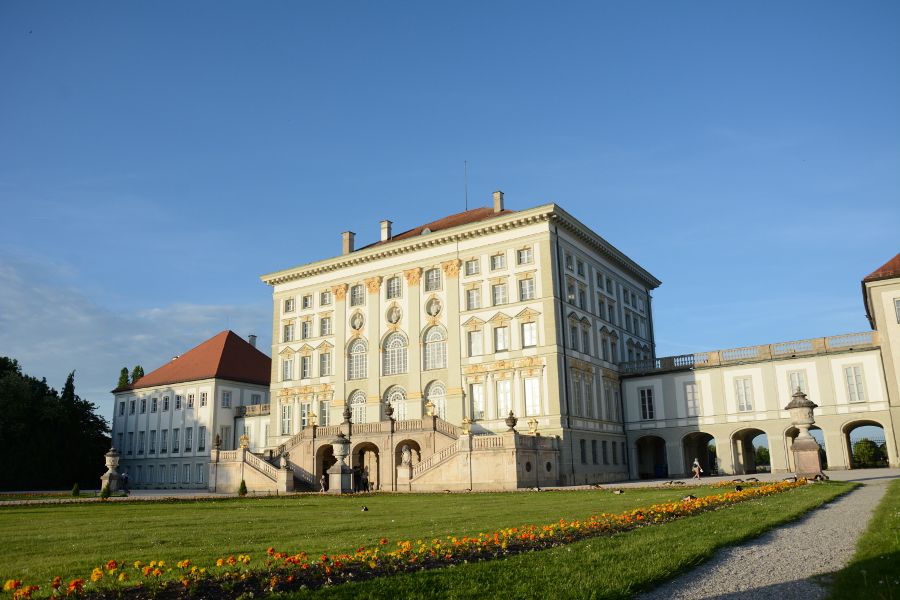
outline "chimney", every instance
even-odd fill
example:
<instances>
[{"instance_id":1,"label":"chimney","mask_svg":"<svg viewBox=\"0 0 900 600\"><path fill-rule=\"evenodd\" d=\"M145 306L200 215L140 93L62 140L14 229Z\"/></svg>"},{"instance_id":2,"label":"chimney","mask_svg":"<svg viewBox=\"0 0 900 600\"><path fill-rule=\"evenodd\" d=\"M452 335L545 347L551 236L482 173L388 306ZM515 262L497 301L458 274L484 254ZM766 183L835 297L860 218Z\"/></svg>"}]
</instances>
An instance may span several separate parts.
<instances>
[{"instance_id":1,"label":"chimney","mask_svg":"<svg viewBox=\"0 0 900 600\"><path fill-rule=\"evenodd\" d=\"M389 220L383 220L380 222L381 232L381 238L380 238L382 242L390 240L392 235L392 222Z\"/></svg>"},{"instance_id":2,"label":"chimney","mask_svg":"<svg viewBox=\"0 0 900 600\"><path fill-rule=\"evenodd\" d=\"M248 337L248 341L251 346L255 348L257 347L257 335L253 334L249 334Z\"/></svg>"},{"instance_id":3,"label":"chimney","mask_svg":"<svg viewBox=\"0 0 900 600\"><path fill-rule=\"evenodd\" d=\"M498 191L493 192L493 205L494 213L501 213L504 209L504 202L503 198L504 196L503 192L498 190Z\"/></svg>"},{"instance_id":4,"label":"chimney","mask_svg":"<svg viewBox=\"0 0 900 600\"><path fill-rule=\"evenodd\" d=\"M342 233L342 255L347 255L353 252L354 250L355 233L351 231L346 231Z\"/></svg>"},{"instance_id":5,"label":"chimney","mask_svg":"<svg viewBox=\"0 0 900 600\"><path fill-rule=\"evenodd\" d=\"M173 355L172 362L173 362L177 360L179 357L180 359L180 355L175 355L174 357Z\"/></svg>"}]
</instances>

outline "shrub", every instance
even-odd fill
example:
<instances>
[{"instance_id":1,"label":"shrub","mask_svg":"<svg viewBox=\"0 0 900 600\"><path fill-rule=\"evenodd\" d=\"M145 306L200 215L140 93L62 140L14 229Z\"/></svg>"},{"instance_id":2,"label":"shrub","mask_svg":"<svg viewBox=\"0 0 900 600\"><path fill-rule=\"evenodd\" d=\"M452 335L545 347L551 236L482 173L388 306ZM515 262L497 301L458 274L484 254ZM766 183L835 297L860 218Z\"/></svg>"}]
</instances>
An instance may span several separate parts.
<instances>
[{"instance_id":1,"label":"shrub","mask_svg":"<svg viewBox=\"0 0 900 600\"><path fill-rule=\"evenodd\" d=\"M101 500L105 500L109 498L111 495L111 491L108 483L106 483L103 487L100 493L100 496Z\"/></svg>"},{"instance_id":2,"label":"shrub","mask_svg":"<svg viewBox=\"0 0 900 600\"><path fill-rule=\"evenodd\" d=\"M247 495L248 491L244 480L242 478L238 491L238 496L243 497Z\"/></svg>"},{"instance_id":3,"label":"shrub","mask_svg":"<svg viewBox=\"0 0 900 600\"><path fill-rule=\"evenodd\" d=\"M80 489L78 483L76 482L73 486L71 492L72 497L76 497L80 496Z\"/></svg>"}]
</instances>

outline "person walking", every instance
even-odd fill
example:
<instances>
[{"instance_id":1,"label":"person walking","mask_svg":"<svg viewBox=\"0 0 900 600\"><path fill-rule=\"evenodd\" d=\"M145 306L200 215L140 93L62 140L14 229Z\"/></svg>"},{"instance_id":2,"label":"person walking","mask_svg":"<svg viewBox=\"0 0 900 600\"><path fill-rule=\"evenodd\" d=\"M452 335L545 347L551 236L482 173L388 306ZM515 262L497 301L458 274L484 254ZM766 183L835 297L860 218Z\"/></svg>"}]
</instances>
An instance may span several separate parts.
<instances>
[{"instance_id":1,"label":"person walking","mask_svg":"<svg viewBox=\"0 0 900 600\"><path fill-rule=\"evenodd\" d=\"M320 492L324 493L325 491L326 493L326 477L323 473L320 478Z\"/></svg>"},{"instance_id":2,"label":"person walking","mask_svg":"<svg viewBox=\"0 0 900 600\"><path fill-rule=\"evenodd\" d=\"M694 479L700 479L701 475L703 471L701 466L700 466L698 458L695 458L693 462L692 469Z\"/></svg>"}]
</instances>

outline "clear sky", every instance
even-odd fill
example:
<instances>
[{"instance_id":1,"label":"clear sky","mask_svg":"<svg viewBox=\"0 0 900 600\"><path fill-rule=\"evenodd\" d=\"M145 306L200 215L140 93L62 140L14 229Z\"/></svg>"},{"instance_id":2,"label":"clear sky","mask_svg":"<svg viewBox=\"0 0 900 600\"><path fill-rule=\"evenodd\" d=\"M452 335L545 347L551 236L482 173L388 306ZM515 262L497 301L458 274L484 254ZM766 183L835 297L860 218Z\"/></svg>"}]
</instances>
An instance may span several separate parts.
<instances>
[{"instance_id":1,"label":"clear sky","mask_svg":"<svg viewBox=\"0 0 900 600\"><path fill-rule=\"evenodd\" d=\"M271 296L258 275L340 253L340 231L351 229L361 244L377 239L380 219L392 219L398 231L464 209L463 160L469 163L469 206L489 204L491 191L503 189L510 209L558 202L662 280L653 303L659 356L867 330L859 281L900 249L900 2L815 2L337 2L1 2L0 23L0 354L18 357L25 370L60 388L67 372L77 368L78 392L111 413L111 394L120 366L142 363L147 371L223 329L259 334L266 350L271 342Z\"/></svg>"}]
</instances>

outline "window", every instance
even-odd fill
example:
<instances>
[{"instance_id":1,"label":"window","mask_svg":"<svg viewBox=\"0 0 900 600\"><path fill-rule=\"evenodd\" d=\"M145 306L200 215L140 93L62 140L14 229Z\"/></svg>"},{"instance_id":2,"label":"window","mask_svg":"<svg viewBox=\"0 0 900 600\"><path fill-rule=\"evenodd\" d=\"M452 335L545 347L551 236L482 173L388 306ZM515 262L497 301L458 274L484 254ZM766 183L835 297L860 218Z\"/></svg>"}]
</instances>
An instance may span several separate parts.
<instances>
[{"instance_id":1,"label":"window","mask_svg":"<svg viewBox=\"0 0 900 600\"><path fill-rule=\"evenodd\" d=\"M895 314L896 314L897 323L900 324L900 298L896 298L898 299L894 299Z\"/></svg>"},{"instance_id":2,"label":"window","mask_svg":"<svg viewBox=\"0 0 900 600\"><path fill-rule=\"evenodd\" d=\"M606 280L606 290L608 294L613 294L613 283L611 278L607 277Z\"/></svg>"},{"instance_id":3,"label":"window","mask_svg":"<svg viewBox=\"0 0 900 600\"><path fill-rule=\"evenodd\" d=\"M580 452L581 464L587 464L586 440L582 439L579 442Z\"/></svg>"},{"instance_id":4,"label":"window","mask_svg":"<svg viewBox=\"0 0 900 600\"><path fill-rule=\"evenodd\" d=\"M617 320L616 319L616 306L615 302L610 301L609 306L608 321L613 324L616 324Z\"/></svg>"},{"instance_id":5,"label":"window","mask_svg":"<svg viewBox=\"0 0 900 600\"><path fill-rule=\"evenodd\" d=\"M406 393L404 389L398 386L392 386L387 392L385 396L385 400L394 410L392 417L393 419L402 421L407 419L407 410Z\"/></svg>"},{"instance_id":6,"label":"window","mask_svg":"<svg viewBox=\"0 0 900 600\"><path fill-rule=\"evenodd\" d=\"M292 406L289 404L283 404L281 408L281 435L290 435L292 432Z\"/></svg>"},{"instance_id":7,"label":"window","mask_svg":"<svg viewBox=\"0 0 900 600\"><path fill-rule=\"evenodd\" d=\"M570 326L570 345L574 350L578 351L578 344L579 340L578 335L578 326L574 324Z\"/></svg>"},{"instance_id":8,"label":"window","mask_svg":"<svg viewBox=\"0 0 900 600\"><path fill-rule=\"evenodd\" d=\"M590 334L588 330L582 330L582 346L581 351L585 354L591 355Z\"/></svg>"},{"instance_id":9,"label":"window","mask_svg":"<svg viewBox=\"0 0 900 600\"><path fill-rule=\"evenodd\" d=\"M186 453L192 451L193 441L193 428L188 426L185 430L185 434L184 449Z\"/></svg>"},{"instance_id":10,"label":"window","mask_svg":"<svg viewBox=\"0 0 900 600\"><path fill-rule=\"evenodd\" d=\"M519 301L533 300L535 296L535 290L534 279L530 278L520 280L518 283L519 289Z\"/></svg>"},{"instance_id":11,"label":"window","mask_svg":"<svg viewBox=\"0 0 900 600\"><path fill-rule=\"evenodd\" d=\"M301 429L308 427L310 424L310 420L311 404L308 402L304 402L300 404L300 423Z\"/></svg>"},{"instance_id":12,"label":"window","mask_svg":"<svg viewBox=\"0 0 900 600\"><path fill-rule=\"evenodd\" d=\"M332 375L331 374L332 355L331 352L322 352L319 357L320 359L319 369L319 373L320 377Z\"/></svg>"},{"instance_id":13,"label":"window","mask_svg":"<svg viewBox=\"0 0 900 600\"><path fill-rule=\"evenodd\" d=\"M351 306L360 306L364 305L365 301L365 293L364 288L361 284L357 284L350 288L350 302Z\"/></svg>"},{"instance_id":14,"label":"window","mask_svg":"<svg viewBox=\"0 0 900 600\"><path fill-rule=\"evenodd\" d=\"M201 464L196 464L196 483L202 484L204 481L204 477L205 465Z\"/></svg>"},{"instance_id":15,"label":"window","mask_svg":"<svg viewBox=\"0 0 900 600\"><path fill-rule=\"evenodd\" d=\"M386 298L391 299L400 298L402 289L401 281L400 277L395 276L388 279L386 285Z\"/></svg>"},{"instance_id":16,"label":"window","mask_svg":"<svg viewBox=\"0 0 900 600\"><path fill-rule=\"evenodd\" d=\"M609 359L609 338L605 335L601 335L601 341L602 359L608 361Z\"/></svg>"},{"instance_id":17,"label":"window","mask_svg":"<svg viewBox=\"0 0 900 600\"><path fill-rule=\"evenodd\" d=\"M151 413L155 413L157 412L158 404L158 399L156 398L152 398L151 401L151 407L150 411Z\"/></svg>"},{"instance_id":18,"label":"window","mask_svg":"<svg viewBox=\"0 0 900 600\"><path fill-rule=\"evenodd\" d=\"M355 423L366 423L365 414L366 396L364 392L359 390L352 394L349 401L352 413L352 421Z\"/></svg>"},{"instance_id":19,"label":"window","mask_svg":"<svg viewBox=\"0 0 900 600\"><path fill-rule=\"evenodd\" d=\"M282 359L282 381L287 381L292 380L293 376L293 359Z\"/></svg>"},{"instance_id":20,"label":"window","mask_svg":"<svg viewBox=\"0 0 900 600\"><path fill-rule=\"evenodd\" d=\"M570 283L567 286L567 299L570 304L575 304L576 298L575 288L574 284Z\"/></svg>"},{"instance_id":21,"label":"window","mask_svg":"<svg viewBox=\"0 0 900 600\"><path fill-rule=\"evenodd\" d=\"M492 301L494 306L506 304L507 302L507 284L496 284L492 286Z\"/></svg>"},{"instance_id":22,"label":"window","mask_svg":"<svg viewBox=\"0 0 900 600\"><path fill-rule=\"evenodd\" d=\"M579 302L579 307L583 310L587 310L587 296L585 288L579 288L578 294Z\"/></svg>"},{"instance_id":23,"label":"window","mask_svg":"<svg viewBox=\"0 0 900 600\"><path fill-rule=\"evenodd\" d=\"M129 414L134 414L135 412L135 400L130 400L129 405Z\"/></svg>"},{"instance_id":24,"label":"window","mask_svg":"<svg viewBox=\"0 0 900 600\"><path fill-rule=\"evenodd\" d=\"M506 260L505 254L497 254L490 257L490 267L492 271L503 269L506 267Z\"/></svg>"},{"instance_id":25,"label":"window","mask_svg":"<svg viewBox=\"0 0 900 600\"><path fill-rule=\"evenodd\" d=\"M308 379L311 375L311 356L302 356L300 359L300 379Z\"/></svg>"},{"instance_id":26,"label":"window","mask_svg":"<svg viewBox=\"0 0 900 600\"><path fill-rule=\"evenodd\" d=\"M320 401L319 404L318 420L320 426L328 426L330 422L330 413L329 408L328 401Z\"/></svg>"},{"instance_id":27,"label":"window","mask_svg":"<svg viewBox=\"0 0 900 600\"><path fill-rule=\"evenodd\" d=\"M129 431L128 436L128 443L127 454L129 455L133 454L134 446L134 433Z\"/></svg>"},{"instance_id":28,"label":"window","mask_svg":"<svg viewBox=\"0 0 900 600\"><path fill-rule=\"evenodd\" d=\"M483 354L483 335L482 331L470 331L468 334L468 352L469 356L477 356Z\"/></svg>"},{"instance_id":29,"label":"window","mask_svg":"<svg viewBox=\"0 0 900 600\"><path fill-rule=\"evenodd\" d=\"M478 274L480 271L480 267L478 259L472 259L465 262L465 275L469 276Z\"/></svg>"},{"instance_id":30,"label":"window","mask_svg":"<svg viewBox=\"0 0 900 600\"><path fill-rule=\"evenodd\" d=\"M521 265L525 264L529 264L533 262L533 249L529 247L517 250L517 264Z\"/></svg>"},{"instance_id":31,"label":"window","mask_svg":"<svg viewBox=\"0 0 900 600\"><path fill-rule=\"evenodd\" d=\"M626 310L625 313L625 330L631 332L632 330L631 314Z\"/></svg>"},{"instance_id":32,"label":"window","mask_svg":"<svg viewBox=\"0 0 900 600\"><path fill-rule=\"evenodd\" d=\"M407 341L405 336L398 331L389 335L384 342L383 359L383 375L394 375L407 372Z\"/></svg>"},{"instance_id":33,"label":"window","mask_svg":"<svg viewBox=\"0 0 900 600\"><path fill-rule=\"evenodd\" d=\"M313 297L310 293L302 297L302 309L309 309L313 307Z\"/></svg>"},{"instance_id":34,"label":"window","mask_svg":"<svg viewBox=\"0 0 900 600\"><path fill-rule=\"evenodd\" d=\"M523 348L529 347L533 347L537 345L537 331L536 322L522 323L522 344Z\"/></svg>"},{"instance_id":35,"label":"window","mask_svg":"<svg viewBox=\"0 0 900 600\"><path fill-rule=\"evenodd\" d=\"M469 310L480 308L480 288L474 288L466 290L466 309Z\"/></svg>"},{"instance_id":36,"label":"window","mask_svg":"<svg viewBox=\"0 0 900 600\"><path fill-rule=\"evenodd\" d=\"M156 454L156 436L157 432L151 429L149 439L149 454Z\"/></svg>"},{"instance_id":37,"label":"window","mask_svg":"<svg viewBox=\"0 0 900 600\"><path fill-rule=\"evenodd\" d=\"M566 254L565 257L565 265L566 269L571 271L574 270L574 263L573 258L570 254Z\"/></svg>"},{"instance_id":38,"label":"window","mask_svg":"<svg viewBox=\"0 0 900 600\"><path fill-rule=\"evenodd\" d=\"M207 404L208 394L205 392L201 392L200 395L200 406L204 408Z\"/></svg>"},{"instance_id":39,"label":"window","mask_svg":"<svg viewBox=\"0 0 900 600\"><path fill-rule=\"evenodd\" d=\"M138 454L143 454L145 447L145 432L140 430L138 440Z\"/></svg>"},{"instance_id":40,"label":"window","mask_svg":"<svg viewBox=\"0 0 900 600\"><path fill-rule=\"evenodd\" d=\"M123 442L123 438L124 434L122 432L118 432L120 433L117 433L117 441L116 448L118 448L124 450Z\"/></svg>"},{"instance_id":41,"label":"window","mask_svg":"<svg viewBox=\"0 0 900 600\"><path fill-rule=\"evenodd\" d=\"M320 319L320 336L332 335L332 319L329 317L324 317Z\"/></svg>"},{"instance_id":42,"label":"window","mask_svg":"<svg viewBox=\"0 0 900 600\"><path fill-rule=\"evenodd\" d=\"M175 395L175 410L181 410L182 408L183 396L179 395Z\"/></svg>"},{"instance_id":43,"label":"window","mask_svg":"<svg viewBox=\"0 0 900 600\"><path fill-rule=\"evenodd\" d=\"M509 328L505 326L494 328L494 351L496 352L509 351Z\"/></svg>"},{"instance_id":44,"label":"window","mask_svg":"<svg viewBox=\"0 0 900 600\"><path fill-rule=\"evenodd\" d=\"M685 396L687 407L687 416L694 417L699 414L699 384L695 382L691 382L689 383L685 383Z\"/></svg>"},{"instance_id":45,"label":"window","mask_svg":"<svg viewBox=\"0 0 900 600\"><path fill-rule=\"evenodd\" d=\"M853 403L862 402L866 401L862 375L862 367L858 365L853 366L844 367L844 373L847 384L849 401Z\"/></svg>"},{"instance_id":46,"label":"window","mask_svg":"<svg viewBox=\"0 0 900 600\"><path fill-rule=\"evenodd\" d=\"M220 432L221 440L224 450L233 449L232 428L231 426L220 426Z\"/></svg>"},{"instance_id":47,"label":"window","mask_svg":"<svg viewBox=\"0 0 900 600\"><path fill-rule=\"evenodd\" d=\"M146 413L147 405L147 400L145 399L141 399L141 406L140 413L142 414Z\"/></svg>"},{"instance_id":48,"label":"window","mask_svg":"<svg viewBox=\"0 0 900 600\"><path fill-rule=\"evenodd\" d=\"M294 300L293 298L289 298L284 300L284 307L283 312L287 313L292 312L294 311L295 307Z\"/></svg>"},{"instance_id":49,"label":"window","mask_svg":"<svg viewBox=\"0 0 900 600\"><path fill-rule=\"evenodd\" d=\"M192 409L194 408L195 400L195 395L193 394L188 394L187 401L187 407L188 409Z\"/></svg>"},{"instance_id":50,"label":"window","mask_svg":"<svg viewBox=\"0 0 900 600\"><path fill-rule=\"evenodd\" d=\"M747 377L743 378L735 378L735 394L737 402L738 411L744 412L753 410L752 383L751 378Z\"/></svg>"},{"instance_id":51,"label":"window","mask_svg":"<svg viewBox=\"0 0 900 600\"><path fill-rule=\"evenodd\" d=\"M653 399L653 392L652 388L641 388L638 390L640 399L641 419L644 420L651 420L655 418L655 413Z\"/></svg>"},{"instance_id":52,"label":"window","mask_svg":"<svg viewBox=\"0 0 900 600\"><path fill-rule=\"evenodd\" d=\"M311 321L303 321L301 324L301 339L307 339L311 337L311 333L312 325Z\"/></svg>"},{"instance_id":53,"label":"window","mask_svg":"<svg viewBox=\"0 0 900 600\"><path fill-rule=\"evenodd\" d=\"M330 306L332 303L332 295L331 291L325 291L320 293L320 306Z\"/></svg>"},{"instance_id":54,"label":"window","mask_svg":"<svg viewBox=\"0 0 900 600\"><path fill-rule=\"evenodd\" d=\"M426 370L433 369L441 369L446 368L447 356L447 345L446 336L442 328L438 327L433 327L426 332L425 341L425 362L424 367Z\"/></svg>"},{"instance_id":55,"label":"window","mask_svg":"<svg viewBox=\"0 0 900 600\"><path fill-rule=\"evenodd\" d=\"M253 405L257 405L261 404L261 400L262 398L261 394L251 394L251 400L250 404Z\"/></svg>"},{"instance_id":56,"label":"window","mask_svg":"<svg viewBox=\"0 0 900 600\"><path fill-rule=\"evenodd\" d=\"M168 453L168 435L169 431L166 429L160 431L160 453Z\"/></svg>"},{"instance_id":57,"label":"window","mask_svg":"<svg viewBox=\"0 0 900 600\"><path fill-rule=\"evenodd\" d=\"M367 357L367 346L365 340L357 339L350 344L348 351L348 379L364 379L367 375L366 359Z\"/></svg>"},{"instance_id":58,"label":"window","mask_svg":"<svg viewBox=\"0 0 900 600\"><path fill-rule=\"evenodd\" d=\"M178 483L177 478L177 465L171 465L170 468L170 483L172 484L176 484ZM160 467L163 468L165 467Z\"/></svg>"},{"instance_id":59,"label":"window","mask_svg":"<svg viewBox=\"0 0 900 600\"><path fill-rule=\"evenodd\" d=\"M175 427L172 431L172 451L176 453L180 451L180 429Z\"/></svg>"},{"instance_id":60,"label":"window","mask_svg":"<svg viewBox=\"0 0 900 600\"><path fill-rule=\"evenodd\" d=\"M204 426L200 426L198 431L197 450L201 452L206 450L206 434L207 428Z\"/></svg>"},{"instance_id":61,"label":"window","mask_svg":"<svg viewBox=\"0 0 900 600\"><path fill-rule=\"evenodd\" d=\"M498 380L496 384L497 412L498 418L505 418L512 409L511 394L511 380Z\"/></svg>"},{"instance_id":62,"label":"window","mask_svg":"<svg viewBox=\"0 0 900 600\"><path fill-rule=\"evenodd\" d=\"M602 458L604 466L609 464L608 443L605 439L602 443Z\"/></svg>"},{"instance_id":63,"label":"window","mask_svg":"<svg viewBox=\"0 0 900 600\"><path fill-rule=\"evenodd\" d=\"M525 408L526 416L532 416L540 414L540 405L541 401L539 383L539 379L535 377L524 378L524 386Z\"/></svg>"},{"instance_id":64,"label":"window","mask_svg":"<svg viewBox=\"0 0 900 600\"><path fill-rule=\"evenodd\" d=\"M162 406L162 410L164 411L168 411L170 407L170 400L169 396L164 396L163 399Z\"/></svg>"},{"instance_id":65,"label":"window","mask_svg":"<svg viewBox=\"0 0 900 600\"><path fill-rule=\"evenodd\" d=\"M616 465L618 464L618 458L617 445L614 440L612 443L612 454L613 464ZM623 458L624 460L624 455Z\"/></svg>"},{"instance_id":66,"label":"window","mask_svg":"<svg viewBox=\"0 0 900 600\"><path fill-rule=\"evenodd\" d=\"M294 324L286 324L283 326L282 337L282 342L285 343L293 341L294 337Z\"/></svg>"},{"instance_id":67,"label":"window","mask_svg":"<svg viewBox=\"0 0 900 600\"><path fill-rule=\"evenodd\" d=\"M791 395L799 389L802 393L807 393L806 379L804 371L793 371L789 373L789 377L790 393Z\"/></svg>"},{"instance_id":68,"label":"window","mask_svg":"<svg viewBox=\"0 0 900 600\"><path fill-rule=\"evenodd\" d=\"M223 391L222 394L221 404L222 408L231 408L231 403L232 395L231 391Z\"/></svg>"},{"instance_id":69,"label":"window","mask_svg":"<svg viewBox=\"0 0 900 600\"><path fill-rule=\"evenodd\" d=\"M585 267L584 263L580 260L578 260L577 263L577 273L578 275L583 277L585 274Z\"/></svg>"},{"instance_id":70,"label":"window","mask_svg":"<svg viewBox=\"0 0 900 600\"><path fill-rule=\"evenodd\" d=\"M483 420L485 417L484 388L482 384L470 384L470 394L472 402L472 416L473 420Z\"/></svg>"},{"instance_id":71,"label":"window","mask_svg":"<svg viewBox=\"0 0 900 600\"><path fill-rule=\"evenodd\" d=\"M438 291L441 287L441 277L440 270L437 268L426 270L425 275L425 291Z\"/></svg>"}]
</instances>

